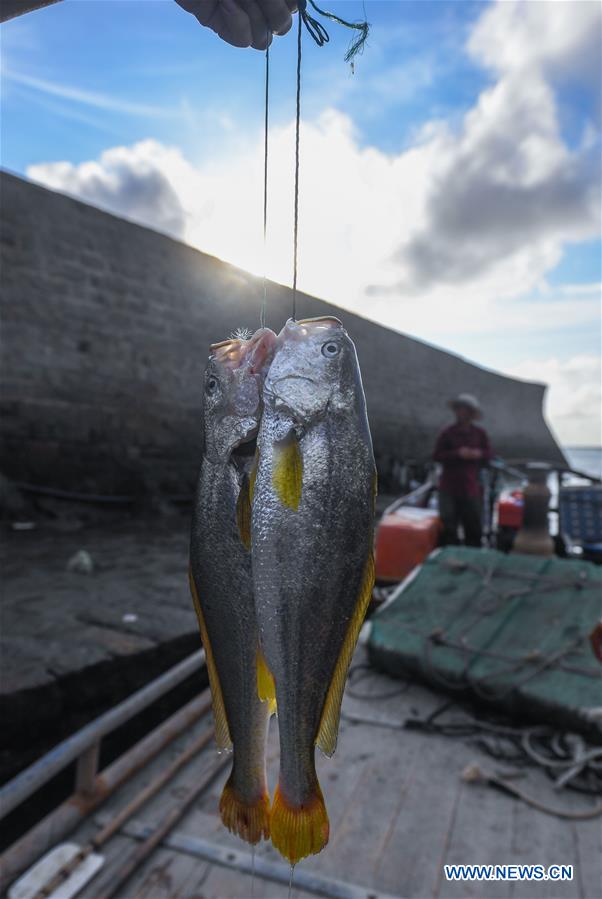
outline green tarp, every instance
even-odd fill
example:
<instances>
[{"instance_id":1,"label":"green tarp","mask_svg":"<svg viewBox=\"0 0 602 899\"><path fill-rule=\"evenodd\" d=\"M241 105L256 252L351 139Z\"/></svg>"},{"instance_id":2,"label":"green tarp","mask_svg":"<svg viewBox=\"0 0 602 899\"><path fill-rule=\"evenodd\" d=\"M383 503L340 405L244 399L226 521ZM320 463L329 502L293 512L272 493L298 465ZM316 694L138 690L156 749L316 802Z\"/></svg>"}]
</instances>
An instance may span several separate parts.
<instances>
[{"instance_id":1,"label":"green tarp","mask_svg":"<svg viewBox=\"0 0 602 899\"><path fill-rule=\"evenodd\" d=\"M449 547L432 554L413 578L408 579L385 606L373 616L368 653L373 665L395 676L414 675L453 691L466 692L530 721L580 730L602 741L602 666L594 656L588 637L602 613L602 568L587 562L530 556L508 555L492 550Z\"/></svg>"}]
</instances>

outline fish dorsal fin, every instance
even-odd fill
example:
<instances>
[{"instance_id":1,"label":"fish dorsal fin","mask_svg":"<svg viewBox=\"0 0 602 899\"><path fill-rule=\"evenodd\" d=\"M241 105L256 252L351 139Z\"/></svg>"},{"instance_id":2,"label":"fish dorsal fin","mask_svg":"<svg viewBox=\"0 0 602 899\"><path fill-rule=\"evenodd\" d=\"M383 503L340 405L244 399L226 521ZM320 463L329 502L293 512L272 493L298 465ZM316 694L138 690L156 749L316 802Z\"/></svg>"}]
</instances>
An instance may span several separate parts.
<instances>
[{"instance_id":1,"label":"fish dorsal fin","mask_svg":"<svg viewBox=\"0 0 602 899\"><path fill-rule=\"evenodd\" d=\"M251 546L251 489L250 478L245 474L243 478L236 506L236 519L240 538L245 549L250 550Z\"/></svg>"},{"instance_id":2,"label":"fish dorsal fin","mask_svg":"<svg viewBox=\"0 0 602 899\"><path fill-rule=\"evenodd\" d=\"M219 678L205 622L192 572L189 570L189 579L191 592L201 634L201 638L205 651L206 661L212 698L216 742L219 749L224 750L233 747Z\"/></svg>"},{"instance_id":3,"label":"fish dorsal fin","mask_svg":"<svg viewBox=\"0 0 602 899\"><path fill-rule=\"evenodd\" d=\"M284 440L277 442L274 446L274 452L272 476L272 483L276 493L283 505L296 511L298 509L301 498L302 486L303 462L298 442L294 434L290 434Z\"/></svg>"},{"instance_id":4,"label":"fish dorsal fin","mask_svg":"<svg viewBox=\"0 0 602 899\"><path fill-rule=\"evenodd\" d=\"M276 701L275 684L273 676L269 669L263 653L260 647L258 647L256 656L257 678L257 690L259 699L263 702L265 701L269 702L269 708L270 714L276 714Z\"/></svg>"},{"instance_id":5,"label":"fish dorsal fin","mask_svg":"<svg viewBox=\"0 0 602 899\"><path fill-rule=\"evenodd\" d=\"M348 628L344 643L339 656L328 691L322 712L319 728L315 743L325 755L332 756L336 748L341 706L348 670L371 597L374 583L375 572L373 552L371 548L365 566L360 591Z\"/></svg>"}]
</instances>

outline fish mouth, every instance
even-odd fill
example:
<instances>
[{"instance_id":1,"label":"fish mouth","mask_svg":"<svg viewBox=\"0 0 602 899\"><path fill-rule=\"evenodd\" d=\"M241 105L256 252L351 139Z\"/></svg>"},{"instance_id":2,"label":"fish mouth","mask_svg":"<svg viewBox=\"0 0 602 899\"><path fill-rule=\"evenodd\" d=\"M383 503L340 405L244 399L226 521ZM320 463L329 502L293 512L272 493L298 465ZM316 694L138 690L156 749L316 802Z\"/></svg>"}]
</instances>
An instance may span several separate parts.
<instances>
[{"instance_id":1,"label":"fish mouth","mask_svg":"<svg viewBox=\"0 0 602 899\"><path fill-rule=\"evenodd\" d=\"M218 363L234 370L247 366L251 374L260 374L263 368L267 367L273 354L277 338L274 332L267 328L261 328L248 338L233 337L210 345L210 355Z\"/></svg>"},{"instance_id":2,"label":"fish mouth","mask_svg":"<svg viewBox=\"0 0 602 899\"><path fill-rule=\"evenodd\" d=\"M278 390L278 386L284 384L294 381L303 381L315 388L318 383L313 379L305 376L293 374L289 374L272 381L269 387L264 387L264 401L269 400L273 408L277 411L287 413L294 417L299 417L300 413L289 400L282 396Z\"/></svg>"},{"instance_id":3,"label":"fish mouth","mask_svg":"<svg viewBox=\"0 0 602 899\"><path fill-rule=\"evenodd\" d=\"M296 380L305 381L314 386L317 384L316 380L307 376L300 375L296 374L289 374L281 377L273 381L272 382L272 387L276 387L280 384L284 382L294 381ZM273 397L277 397L277 393L271 389L269 391Z\"/></svg>"},{"instance_id":4,"label":"fish mouth","mask_svg":"<svg viewBox=\"0 0 602 899\"><path fill-rule=\"evenodd\" d=\"M272 330L265 328L261 328L250 339L248 345L247 358L251 374L261 374L269 365L274 354L277 338Z\"/></svg>"},{"instance_id":5,"label":"fish mouth","mask_svg":"<svg viewBox=\"0 0 602 899\"><path fill-rule=\"evenodd\" d=\"M257 448L257 441L258 431L255 431L254 433L240 440L234 447L231 454L236 459L246 459L254 456Z\"/></svg>"},{"instance_id":6,"label":"fish mouth","mask_svg":"<svg viewBox=\"0 0 602 899\"><path fill-rule=\"evenodd\" d=\"M292 340L297 341L317 334L343 330L342 322L334 316L322 316L298 320L289 319L281 331L279 337L280 341Z\"/></svg>"},{"instance_id":7,"label":"fish mouth","mask_svg":"<svg viewBox=\"0 0 602 899\"><path fill-rule=\"evenodd\" d=\"M323 326L327 325L336 326L342 326L341 320L336 317L331 315L320 316L304 319L294 321L295 324L303 326L314 325Z\"/></svg>"},{"instance_id":8,"label":"fish mouth","mask_svg":"<svg viewBox=\"0 0 602 899\"><path fill-rule=\"evenodd\" d=\"M210 345L210 351L211 357L218 363L231 369L239 368L244 359L246 351L246 342L238 338L232 338Z\"/></svg>"}]
</instances>

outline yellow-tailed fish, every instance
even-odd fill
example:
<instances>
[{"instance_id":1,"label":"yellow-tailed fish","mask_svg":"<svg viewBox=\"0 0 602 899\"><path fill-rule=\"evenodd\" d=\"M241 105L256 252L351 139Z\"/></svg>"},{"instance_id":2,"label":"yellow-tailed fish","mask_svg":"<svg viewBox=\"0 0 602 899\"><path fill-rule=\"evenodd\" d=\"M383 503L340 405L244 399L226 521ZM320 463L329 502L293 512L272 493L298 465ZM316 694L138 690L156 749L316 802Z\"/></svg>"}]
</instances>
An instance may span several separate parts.
<instances>
[{"instance_id":1,"label":"yellow-tailed fish","mask_svg":"<svg viewBox=\"0 0 602 899\"><path fill-rule=\"evenodd\" d=\"M250 547L251 512L249 476L253 461L261 408L262 381L277 336L270 329L260 329L249 339L232 339L213 345L205 373L203 411L204 447L192 521L190 556L190 585L207 659L218 749L233 749L232 771L221 796L220 813L225 826L253 845L269 834L269 801L265 773L265 749L271 704L260 701L258 694L258 636L254 607Z\"/></svg>"},{"instance_id":2,"label":"yellow-tailed fish","mask_svg":"<svg viewBox=\"0 0 602 899\"><path fill-rule=\"evenodd\" d=\"M278 338L278 346L264 384L264 408L258 440L259 459L254 488L252 528L253 577L261 646L275 685L280 737L280 773L271 813L271 836L274 846L293 864L305 856L321 851L329 839L329 822L315 768L315 744L328 756L335 751L343 689L347 672L373 587L373 532L375 467L360 372L354 345L339 320L330 317L287 323Z\"/></svg>"}]
</instances>

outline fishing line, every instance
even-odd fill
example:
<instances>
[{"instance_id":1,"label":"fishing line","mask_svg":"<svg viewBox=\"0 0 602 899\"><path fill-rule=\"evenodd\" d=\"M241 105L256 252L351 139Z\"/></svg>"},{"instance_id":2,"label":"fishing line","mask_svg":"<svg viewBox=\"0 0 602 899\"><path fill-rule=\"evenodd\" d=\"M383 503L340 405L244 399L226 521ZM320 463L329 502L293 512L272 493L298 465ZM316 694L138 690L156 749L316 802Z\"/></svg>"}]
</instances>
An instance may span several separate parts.
<instances>
[{"instance_id":1,"label":"fishing line","mask_svg":"<svg viewBox=\"0 0 602 899\"><path fill-rule=\"evenodd\" d=\"M292 319L296 321L296 305L298 262L298 220L300 151L300 124L301 102L301 73L302 51L302 26L304 19L300 4L298 17L297 48L296 91L295 151L294 199L293 251L293 274L292 297Z\"/></svg>"},{"instance_id":2,"label":"fishing line","mask_svg":"<svg viewBox=\"0 0 602 899\"><path fill-rule=\"evenodd\" d=\"M268 33L268 43L265 54L265 93L264 102L265 106L264 115L264 180L263 203L263 292L260 313L260 327L265 329L266 323L267 293L267 218L268 196L268 156L269 110L269 39L270 35Z\"/></svg>"},{"instance_id":3,"label":"fishing line","mask_svg":"<svg viewBox=\"0 0 602 899\"><path fill-rule=\"evenodd\" d=\"M300 156L301 79L302 47L303 24L319 47L329 42L329 36L326 28L307 12L307 0L299 0L298 7L296 86L295 143L293 249L292 319L296 320L296 308L298 269L299 188ZM268 196L268 159L269 91L269 42L265 56L265 105L264 128L264 182L263 205L263 247L264 253L263 294L260 311L260 327L265 327L267 300L267 218ZM369 22L350 23L331 13L320 9L313 1L309 0L315 12L341 25L360 32L352 42L345 56L345 61L351 63L356 55L362 52L369 32Z\"/></svg>"},{"instance_id":4,"label":"fishing line","mask_svg":"<svg viewBox=\"0 0 602 899\"><path fill-rule=\"evenodd\" d=\"M296 87L295 144L294 205L293 240L293 274L292 297L292 319L296 320L297 281L298 277L298 246L300 146L301 88L302 38L303 24L307 29L309 33L319 47L329 42L329 35L325 27L316 19L310 15L307 9L307 0L299 0L298 7ZM313 1L309 1L314 10L322 16L348 28L358 31L359 35L353 40L345 55L345 61L352 64L355 56L363 51L368 35L370 26L367 21L359 23L351 23L344 20L334 14L319 8Z\"/></svg>"}]
</instances>

